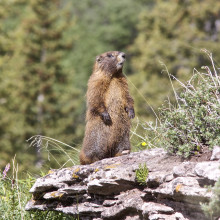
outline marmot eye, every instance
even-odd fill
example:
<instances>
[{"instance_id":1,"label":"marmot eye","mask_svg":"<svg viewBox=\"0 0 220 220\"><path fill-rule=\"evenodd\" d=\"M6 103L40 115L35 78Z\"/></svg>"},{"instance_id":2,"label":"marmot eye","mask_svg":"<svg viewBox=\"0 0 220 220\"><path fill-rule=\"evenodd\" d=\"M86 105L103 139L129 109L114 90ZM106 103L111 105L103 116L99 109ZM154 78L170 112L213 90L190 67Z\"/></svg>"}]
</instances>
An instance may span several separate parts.
<instances>
[{"instance_id":1,"label":"marmot eye","mask_svg":"<svg viewBox=\"0 0 220 220\"><path fill-rule=\"evenodd\" d=\"M111 54L107 54L107 56L110 58L114 56Z\"/></svg>"}]
</instances>

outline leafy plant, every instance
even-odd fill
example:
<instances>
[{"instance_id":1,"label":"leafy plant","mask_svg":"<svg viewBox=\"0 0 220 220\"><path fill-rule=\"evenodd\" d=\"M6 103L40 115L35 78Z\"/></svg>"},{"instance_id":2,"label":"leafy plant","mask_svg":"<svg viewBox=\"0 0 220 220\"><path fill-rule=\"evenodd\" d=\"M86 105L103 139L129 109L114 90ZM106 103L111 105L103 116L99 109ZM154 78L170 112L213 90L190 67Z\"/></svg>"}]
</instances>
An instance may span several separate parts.
<instances>
[{"instance_id":1,"label":"leafy plant","mask_svg":"<svg viewBox=\"0 0 220 220\"><path fill-rule=\"evenodd\" d=\"M149 122L140 124L140 126L145 130L144 135L138 134L138 136L143 141L147 143L147 145L152 147L159 146L164 147L169 153L179 155L186 158L190 156L199 154L206 150L211 149L216 145L220 145L220 82L219 69L216 68L211 54L206 50L204 50L210 59L212 66L212 70L207 66L201 67L206 72L200 72L195 69L190 80L185 84L178 80L175 76L171 75L164 64L162 64L165 68L170 80L176 100L176 104L172 104L168 99L168 104L164 104L160 109L160 113L155 124ZM179 82L183 89L176 91L174 88L172 78ZM135 128L132 134L137 134L137 133Z\"/></svg>"},{"instance_id":2,"label":"leafy plant","mask_svg":"<svg viewBox=\"0 0 220 220\"><path fill-rule=\"evenodd\" d=\"M207 217L209 217L211 220L216 219L220 217L220 177L219 179L215 184L213 188L211 189L213 193L213 196L208 204L201 204L201 206Z\"/></svg>"},{"instance_id":3,"label":"leafy plant","mask_svg":"<svg viewBox=\"0 0 220 220\"><path fill-rule=\"evenodd\" d=\"M207 50L206 52L211 59L213 71L207 66L201 67L207 71L205 73L201 73L195 70L193 75L186 85L180 82L184 89L179 95L174 91L177 101L176 105L171 105L170 102L168 107L164 107L160 110L161 114L161 125L159 129L162 136L161 140L167 151L173 153L187 157L197 154L205 147L212 149L214 145L218 145L220 142L220 135L219 137L220 129L220 78L218 74L218 70L215 66L211 55Z\"/></svg>"},{"instance_id":4,"label":"leafy plant","mask_svg":"<svg viewBox=\"0 0 220 220\"><path fill-rule=\"evenodd\" d=\"M146 185L146 180L148 176L149 171L146 165L146 162L143 166L140 164L139 167L140 168L135 171L136 173L136 178L137 182L141 185Z\"/></svg>"}]
</instances>

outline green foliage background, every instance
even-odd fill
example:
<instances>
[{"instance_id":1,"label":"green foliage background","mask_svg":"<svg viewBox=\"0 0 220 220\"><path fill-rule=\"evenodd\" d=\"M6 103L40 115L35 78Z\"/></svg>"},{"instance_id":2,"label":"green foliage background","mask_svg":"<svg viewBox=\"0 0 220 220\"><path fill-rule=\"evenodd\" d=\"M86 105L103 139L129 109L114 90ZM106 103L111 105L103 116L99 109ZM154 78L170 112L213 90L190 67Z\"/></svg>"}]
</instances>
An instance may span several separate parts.
<instances>
[{"instance_id":1,"label":"green foliage background","mask_svg":"<svg viewBox=\"0 0 220 220\"><path fill-rule=\"evenodd\" d=\"M199 49L205 48L213 53L217 66L220 59L219 50L220 52L220 2L216 0L205 1L197 0L184 1L176 0L158 1L146 0L123 0L119 1L89 0L80 1L74 0L52 0L48 1L38 0L0 0L0 171L16 155L21 172L36 172L40 169L58 168L60 166L53 160L47 161L47 152L36 147L28 147L27 139L34 135L41 134L64 142L72 146L80 148L83 136L85 123L84 122L86 105L85 100L86 87L96 55L111 50L121 50L127 54L127 61L124 72L128 75L130 89L135 101L136 114L140 121L154 120L155 116L148 104L156 110L169 95L172 100L172 90L167 75L162 73L162 68L160 61L166 64L172 74L184 81L190 78L194 67L198 68L203 65L207 65L208 61ZM52 149L61 164L65 163L65 155ZM131 142L135 144L139 140L135 139ZM177 83L175 81L173 86L178 87Z\"/></svg>"}]
</instances>

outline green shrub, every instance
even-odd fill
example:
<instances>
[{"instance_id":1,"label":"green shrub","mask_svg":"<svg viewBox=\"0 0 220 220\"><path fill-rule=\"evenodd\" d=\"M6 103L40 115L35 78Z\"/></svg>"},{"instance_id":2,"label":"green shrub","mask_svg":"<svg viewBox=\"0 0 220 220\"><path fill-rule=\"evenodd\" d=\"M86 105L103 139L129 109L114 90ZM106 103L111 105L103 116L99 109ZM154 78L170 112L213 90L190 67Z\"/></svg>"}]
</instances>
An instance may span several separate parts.
<instances>
[{"instance_id":1,"label":"green shrub","mask_svg":"<svg viewBox=\"0 0 220 220\"><path fill-rule=\"evenodd\" d=\"M208 204L201 204L202 208L208 218L209 217L211 219L217 219L217 217L220 217L220 177L219 179L215 184L213 188L212 187L213 196Z\"/></svg>"},{"instance_id":2,"label":"green shrub","mask_svg":"<svg viewBox=\"0 0 220 220\"><path fill-rule=\"evenodd\" d=\"M176 100L176 104L172 104L169 100L159 109L160 115L155 114L156 118L156 123L148 122L141 123L139 120L132 133L133 136L137 137L137 148L147 149L157 147L164 147L169 153L179 155L187 158L187 157L199 154L208 149L211 150L216 145L220 145L220 82L219 69L215 67L211 54L206 51L212 63L212 70L207 66L201 68L205 70L205 72L200 72L195 69L191 78L185 85L168 72L166 65L162 64L165 68L165 72L167 72L173 89ZM175 91L172 78L178 81L182 87L179 91Z\"/></svg>"},{"instance_id":3,"label":"green shrub","mask_svg":"<svg viewBox=\"0 0 220 220\"><path fill-rule=\"evenodd\" d=\"M207 54L210 56L213 66L213 73L207 66L202 68L206 70L206 73L201 73L195 70L193 75L186 85L182 84L184 88L178 96L176 92L175 93L177 104L175 105L168 104L170 106L160 109L161 117L161 125L159 129L162 136L162 143L168 152L187 157L198 153L205 147L212 149L214 145L220 144L220 78L214 65L211 54Z\"/></svg>"}]
</instances>

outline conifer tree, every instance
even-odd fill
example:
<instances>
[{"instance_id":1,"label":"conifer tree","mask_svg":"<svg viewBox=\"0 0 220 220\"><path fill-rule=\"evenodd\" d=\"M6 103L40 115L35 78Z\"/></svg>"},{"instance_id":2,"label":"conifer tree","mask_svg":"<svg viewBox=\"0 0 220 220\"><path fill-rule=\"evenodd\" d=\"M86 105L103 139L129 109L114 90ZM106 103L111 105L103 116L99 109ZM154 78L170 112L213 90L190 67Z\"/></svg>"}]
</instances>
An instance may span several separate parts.
<instances>
[{"instance_id":1,"label":"conifer tree","mask_svg":"<svg viewBox=\"0 0 220 220\"><path fill-rule=\"evenodd\" d=\"M140 12L150 0L145 1L145 3L141 3L140 0L136 1L130 0L113 0L109 1L97 0L93 1L87 0L82 1L75 0L71 1L73 13L73 18L75 22L75 25L72 30L74 40L76 41L69 60L70 64L75 66L79 78L79 82L77 86L79 86L84 89L84 94L86 91L86 83L92 71L92 67L96 56L106 51L115 50L127 52L129 46L133 41L136 36L136 24L138 20L138 16ZM127 72L130 72L129 62L126 63Z\"/></svg>"},{"instance_id":2,"label":"conifer tree","mask_svg":"<svg viewBox=\"0 0 220 220\"><path fill-rule=\"evenodd\" d=\"M144 11L141 13L138 25L138 35L132 47L131 51L133 54L133 68L138 74L133 75L131 79L139 90L139 91L146 99L151 106L156 110L163 102L167 97L172 95L172 87L169 81L166 71L161 71L166 68L160 62L164 63L167 67L169 72L183 81L189 79L193 71L193 68L199 68L203 65L207 65L208 59L205 60L205 55L201 51L204 47L211 52L216 60L220 59L219 53L220 47L219 41L220 39L220 2L213 0L208 1L190 0L192 1L170 0L166 1L158 0L151 11ZM152 117L152 109L146 105L146 101L136 91L135 96L137 115L142 116L143 119L147 117ZM177 85L175 80L172 82Z\"/></svg>"},{"instance_id":3,"label":"conifer tree","mask_svg":"<svg viewBox=\"0 0 220 220\"><path fill-rule=\"evenodd\" d=\"M66 52L71 46L69 41L64 41L64 34L67 28L69 15L61 1L57 0L48 1L40 0L31 0L28 5L27 16L23 19L21 27L22 43L20 54L23 60L23 66L20 71L20 78L23 83L19 98L21 101L20 109L24 116L24 141L34 135L42 135L51 137L69 144L73 144L73 140L77 138L75 121L79 120L75 117L74 113L79 103L79 91L72 87L74 76L65 71L62 63ZM36 162L40 167L42 164L42 155L38 149L36 149L36 154L33 150L32 153L38 155Z\"/></svg>"},{"instance_id":4,"label":"conifer tree","mask_svg":"<svg viewBox=\"0 0 220 220\"><path fill-rule=\"evenodd\" d=\"M17 110L19 105L18 94L17 92L20 84L15 70L17 69L18 65L17 61L13 63L13 58L15 55L15 49L14 51L15 43L15 30L19 20L21 16L17 15L16 19L14 18L16 11L20 6L14 2L5 0L1 0L0 3L0 68L0 153L0 168L4 167L15 155L18 147L21 143L20 140L22 136L22 129L23 125L21 116Z\"/></svg>"}]
</instances>

